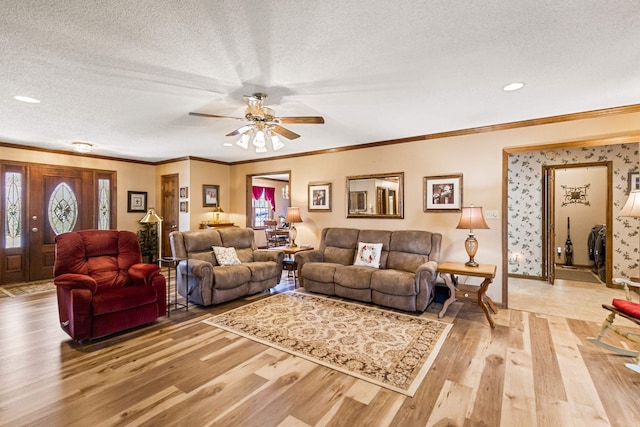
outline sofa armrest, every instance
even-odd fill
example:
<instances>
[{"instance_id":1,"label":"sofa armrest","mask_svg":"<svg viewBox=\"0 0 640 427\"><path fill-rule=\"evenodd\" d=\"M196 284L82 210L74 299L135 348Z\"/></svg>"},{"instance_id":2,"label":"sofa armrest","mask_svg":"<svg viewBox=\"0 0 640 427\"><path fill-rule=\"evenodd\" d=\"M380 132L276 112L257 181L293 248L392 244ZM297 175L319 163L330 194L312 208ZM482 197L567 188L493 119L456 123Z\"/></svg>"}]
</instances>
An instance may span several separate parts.
<instances>
[{"instance_id":1,"label":"sofa armrest","mask_svg":"<svg viewBox=\"0 0 640 427\"><path fill-rule=\"evenodd\" d=\"M417 268L415 275L415 283L417 292L416 299L416 309L423 312L433 300L435 295L435 284L438 273L437 271L438 265L436 261L429 261L422 264Z\"/></svg>"},{"instance_id":2,"label":"sofa armrest","mask_svg":"<svg viewBox=\"0 0 640 427\"><path fill-rule=\"evenodd\" d=\"M322 262L324 257L323 251L317 250L309 250L305 251L299 252L295 254L295 258L296 262L300 268L306 262Z\"/></svg>"},{"instance_id":3,"label":"sofa armrest","mask_svg":"<svg viewBox=\"0 0 640 427\"><path fill-rule=\"evenodd\" d=\"M417 278L420 277L425 279L427 283L433 283L437 280L437 275L438 263L435 261L428 261L419 266L417 270L416 269L416 274Z\"/></svg>"},{"instance_id":4,"label":"sofa armrest","mask_svg":"<svg viewBox=\"0 0 640 427\"><path fill-rule=\"evenodd\" d=\"M154 264L138 263L140 264L135 264L129 268L128 273L134 284L135 285L150 285L156 275L160 274L160 268L158 265Z\"/></svg>"},{"instance_id":5,"label":"sofa armrest","mask_svg":"<svg viewBox=\"0 0 640 427\"><path fill-rule=\"evenodd\" d=\"M65 273L54 278L54 285L65 288L69 290L76 289L88 289L93 295L97 290L97 284L94 279L87 275L78 274L74 273Z\"/></svg>"},{"instance_id":6,"label":"sofa armrest","mask_svg":"<svg viewBox=\"0 0 640 427\"><path fill-rule=\"evenodd\" d=\"M184 274L195 277L200 279L213 274L213 266L210 262L196 259L181 260L178 265L178 271L180 274Z\"/></svg>"},{"instance_id":7,"label":"sofa armrest","mask_svg":"<svg viewBox=\"0 0 640 427\"><path fill-rule=\"evenodd\" d=\"M277 263L282 264L284 257L284 253L280 251L276 251L263 249L258 249L253 252L254 257L254 261L262 262L267 261L272 261Z\"/></svg>"}]
</instances>

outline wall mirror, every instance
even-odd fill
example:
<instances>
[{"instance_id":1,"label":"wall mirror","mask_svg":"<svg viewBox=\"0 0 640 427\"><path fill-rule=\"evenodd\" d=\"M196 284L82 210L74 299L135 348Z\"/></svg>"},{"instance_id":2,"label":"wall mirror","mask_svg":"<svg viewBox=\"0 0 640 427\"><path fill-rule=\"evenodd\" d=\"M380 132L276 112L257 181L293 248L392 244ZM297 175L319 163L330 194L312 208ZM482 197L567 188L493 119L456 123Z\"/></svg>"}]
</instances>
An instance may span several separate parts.
<instances>
[{"instance_id":1,"label":"wall mirror","mask_svg":"<svg viewBox=\"0 0 640 427\"><path fill-rule=\"evenodd\" d=\"M400 219L404 218L403 200L403 182L404 174L400 172L396 173L376 174L356 176L349 176L346 180L346 196L347 218L389 218Z\"/></svg>"}]
</instances>

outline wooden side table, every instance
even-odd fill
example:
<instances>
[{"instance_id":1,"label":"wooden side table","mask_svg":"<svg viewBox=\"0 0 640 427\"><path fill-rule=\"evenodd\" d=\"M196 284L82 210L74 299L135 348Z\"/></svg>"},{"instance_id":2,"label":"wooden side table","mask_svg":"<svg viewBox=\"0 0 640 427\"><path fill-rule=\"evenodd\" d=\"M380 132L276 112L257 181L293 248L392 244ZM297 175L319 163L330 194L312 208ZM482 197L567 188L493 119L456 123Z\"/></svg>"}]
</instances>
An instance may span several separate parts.
<instances>
[{"instance_id":1,"label":"wooden side table","mask_svg":"<svg viewBox=\"0 0 640 427\"><path fill-rule=\"evenodd\" d=\"M490 264L481 264L477 267L470 267L458 262L443 262L438 265L438 270L450 291L450 297L444 302L442 310L439 313L439 318L443 317L449 305L458 299L463 300L476 300L484 312L492 328L495 328L495 323L489 310L496 314L497 308L489 296L486 295L487 288L492 282L496 274L497 266ZM460 275L485 278L479 286L473 285L458 284L455 275Z\"/></svg>"},{"instance_id":2,"label":"wooden side table","mask_svg":"<svg viewBox=\"0 0 640 427\"><path fill-rule=\"evenodd\" d=\"M295 261L295 253L312 250L315 248L308 246L303 247L299 246L293 247L287 246L283 247L272 247L267 249L273 251L279 251L284 253L286 257L283 263L283 270L289 271L287 277L289 277L289 274L293 274L294 280L294 287L297 287L297 277L296 273L297 269L297 264Z\"/></svg>"}]
</instances>

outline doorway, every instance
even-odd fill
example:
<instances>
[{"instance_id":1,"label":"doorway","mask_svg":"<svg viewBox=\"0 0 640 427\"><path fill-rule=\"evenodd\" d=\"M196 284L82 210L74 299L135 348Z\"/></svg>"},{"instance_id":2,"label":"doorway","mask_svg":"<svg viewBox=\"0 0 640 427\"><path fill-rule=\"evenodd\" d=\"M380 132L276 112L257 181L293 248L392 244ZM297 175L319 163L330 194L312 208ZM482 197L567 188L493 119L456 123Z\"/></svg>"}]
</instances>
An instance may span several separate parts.
<instances>
[{"instance_id":1,"label":"doorway","mask_svg":"<svg viewBox=\"0 0 640 427\"><path fill-rule=\"evenodd\" d=\"M544 246L543 257L543 278L553 285L560 271L562 278L599 283L598 279L605 283L612 283L612 255L606 248L611 248L612 230L611 218L612 202L611 186L612 180L612 161L604 162L543 166L543 242ZM595 241L591 241L591 231L605 229L599 234L605 236L607 242L594 251ZM595 277L589 271L595 271Z\"/></svg>"},{"instance_id":2,"label":"doorway","mask_svg":"<svg viewBox=\"0 0 640 427\"><path fill-rule=\"evenodd\" d=\"M85 229L105 229L116 228L116 213L115 209L116 191L116 172L34 164L0 163L0 170L2 179L0 209L2 213L0 222L4 231L0 240L0 284L41 280L52 278L55 258L55 237L61 233Z\"/></svg>"},{"instance_id":3,"label":"doorway","mask_svg":"<svg viewBox=\"0 0 640 427\"><path fill-rule=\"evenodd\" d=\"M179 212L178 198L179 178L179 174L161 175L161 214L163 218L161 237L160 257L173 255L169 253L171 250L169 235L172 231L178 230Z\"/></svg>"},{"instance_id":4,"label":"doorway","mask_svg":"<svg viewBox=\"0 0 640 427\"><path fill-rule=\"evenodd\" d=\"M291 206L291 171L278 171L272 172L246 175L246 226L255 230L265 230L264 220L276 220L279 227L283 226L288 207ZM255 236L257 246L266 246L266 235L263 233L256 233ZM259 189L265 189L261 193ZM270 192L267 196L266 191ZM256 191L254 195L254 188Z\"/></svg>"}]
</instances>

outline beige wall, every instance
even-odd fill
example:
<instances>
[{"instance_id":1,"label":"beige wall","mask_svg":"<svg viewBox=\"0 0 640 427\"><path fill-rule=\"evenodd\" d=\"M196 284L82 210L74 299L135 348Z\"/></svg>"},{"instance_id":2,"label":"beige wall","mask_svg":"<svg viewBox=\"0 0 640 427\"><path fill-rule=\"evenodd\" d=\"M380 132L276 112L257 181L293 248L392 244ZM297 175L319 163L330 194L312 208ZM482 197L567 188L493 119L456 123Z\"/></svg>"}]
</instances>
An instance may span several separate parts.
<instances>
[{"instance_id":1,"label":"beige wall","mask_svg":"<svg viewBox=\"0 0 640 427\"><path fill-rule=\"evenodd\" d=\"M241 226L246 226L246 175L291 170L291 206L300 206L303 223L297 224L298 234L297 243L317 246L322 228L334 226L376 229L416 229L442 233L444 237L441 255L442 260L465 261L467 256L463 246L467 231L455 229L460 215L456 213L423 213L423 177L463 173L463 205L472 204L500 212L499 219L487 221L491 229L475 231L480 244L476 261L498 265L498 274L488 293L497 302L503 301L502 215L503 165L503 150L507 147L539 145L605 138L614 134L640 135L640 113L621 115L522 128L339 152L229 166L192 160L187 168L180 162L155 167L129 163L2 148L2 158L14 160L116 170L118 174L118 227L135 230L140 214L126 214L126 190L148 191L150 199L158 201L154 187L159 188L160 176L169 173L180 173L180 186L189 186L190 213L188 222L192 230L208 217L210 211L202 206L202 184L220 184L221 205L230 220ZM405 219L346 219L345 176L388 172L404 172ZM319 181L332 183L332 212L307 212L307 184ZM182 174L189 176L183 183ZM475 283L476 279L471 278L468 283Z\"/></svg>"}]
</instances>

